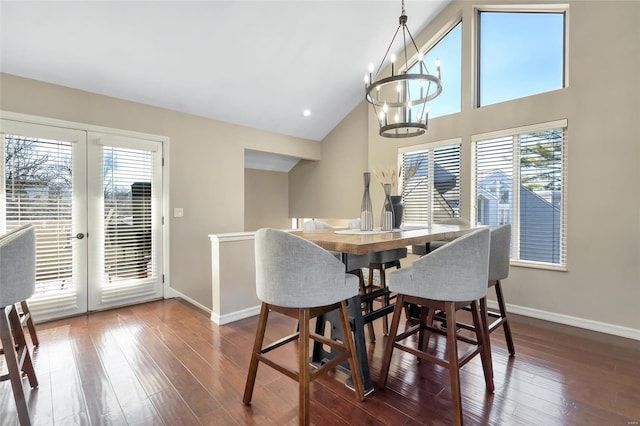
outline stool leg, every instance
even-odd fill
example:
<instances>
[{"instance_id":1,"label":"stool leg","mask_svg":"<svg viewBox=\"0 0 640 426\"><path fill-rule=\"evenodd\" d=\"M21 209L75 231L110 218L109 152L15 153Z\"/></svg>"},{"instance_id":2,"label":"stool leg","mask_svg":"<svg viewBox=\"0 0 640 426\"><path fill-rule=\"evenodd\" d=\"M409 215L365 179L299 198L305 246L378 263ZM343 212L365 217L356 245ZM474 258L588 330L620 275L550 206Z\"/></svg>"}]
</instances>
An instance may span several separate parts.
<instances>
[{"instance_id":1,"label":"stool leg","mask_svg":"<svg viewBox=\"0 0 640 426\"><path fill-rule=\"evenodd\" d=\"M18 357L19 366L21 369L28 377L31 387L34 388L38 387L38 382L33 365L30 352L26 342L23 328L15 305L13 305L9 312L8 318L12 329L13 329L13 336Z\"/></svg>"},{"instance_id":2,"label":"stool leg","mask_svg":"<svg viewBox=\"0 0 640 426\"><path fill-rule=\"evenodd\" d=\"M506 309L502 292L500 280L498 280L495 285L495 289L501 317L505 336L507 345L510 355L515 355L515 350L512 336L509 323L508 324Z\"/></svg>"},{"instance_id":3,"label":"stool leg","mask_svg":"<svg viewBox=\"0 0 640 426\"><path fill-rule=\"evenodd\" d=\"M420 351L426 351L424 340L425 335L426 325L431 325L433 313L432 315L433 309L428 308L420 305L420 316L418 338L418 344L417 349ZM427 331L427 347L428 344L430 333L431 332ZM422 359L421 357L417 356L417 362L421 363Z\"/></svg>"},{"instance_id":4,"label":"stool leg","mask_svg":"<svg viewBox=\"0 0 640 426\"><path fill-rule=\"evenodd\" d=\"M482 345L480 354L485 378L486 388L489 391L493 393L494 389L492 359L489 335L487 325L486 297L480 300L480 318L478 314L478 307L475 301L471 303L471 309L476 337L479 345Z\"/></svg>"},{"instance_id":5,"label":"stool leg","mask_svg":"<svg viewBox=\"0 0 640 426\"><path fill-rule=\"evenodd\" d=\"M28 305L26 301L22 301L21 304L22 311L26 318L27 325L32 342L35 348L39 346L39 341L30 311Z\"/></svg>"},{"instance_id":6,"label":"stool leg","mask_svg":"<svg viewBox=\"0 0 640 426\"><path fill-rule=\"evenodd\" d=\"M386 288L386 277L385 266L386 265L382 264L380 270L380 284L381 288ZM387 315L383 315L383 331L386 336L389 332L389 327ZM383 306L389 306L389 295L385 294L383 298Z\"/></svg>"},{"instance_id":7,"label":"stool leg","mask_svg":"<svg viewBox=\"0 0 640 426\"><path fill-rule=\"evenodd\" d=\"M310 410L309 397L310 387L309 354L309 315L310 313L308 309L299 309L299 316L300 331L299 342L299 425L310 425Z\"/></svg>"},{"instance_id":8,"label":"stool leg","mask_svg":"<svg viewBox=\"0 0 640 426\"><path fill-rule=\"evenodd\" d=\"M447 302L445 307L447 327L447 349L449 360L449 369L454 422L455 425L462 425L463 421L460 382L458 353L457 346L456 324L455 315L456 310L454 302Z\"/></svg>"},{"instance_id":9,"label":"stool leg","mask_svg":"<svg viewBox=\"0 0 640 426\"><path fill-rule=\"evenodd\" d=\"M404 303L404 295L398 294L393 314L390 328L384 350L379 379L379 388L383 389L386 387L392 354L402 312Z\"/></svg>"},{"instance_id":10,"label":"stool leg","mask_svg":"<svg viewBox=\"0 0 640 426\"><path fill-rule=\"evenodd\" d=\"M356 352L353 336L349 323L347 305L346 301L341 301L340 315L345 346L350 353L349 362L352 380L355 388L356 398L362 402L364 399L363 380L361 376L361 369Z\"/></svg>"},{"instance_id":11,"label":"stool leg","mask_svg":"<svg viewBox=\"0 0 640 426\"><path fill-rule=\"evenodd\" d=\"M262 303L254 344L252 352L249 370L247 378L243 400L243 404L249 404L251 400L254 388L257 373L258 363L259 365L258 355L262 349L265 333L269 312L269 308L266 303Z\"/></svg>"},{"instance_id":12,"label":"stool leg","mask_svg":"<svg viewBox=\"0 0 640 426\"><path fill-rule=\"evenodd\" d=\"M365 290L363 294L369 293L373 291L373 279L374 269L370 264L368 270L369 271L368 275L367 284L365 287ZM369 322L367 326L370 339L370 342L375 343L376 341L375 333L373 323ZM366 313L371 312L372 308L373 300L367 303Z\"/></svg>"},{"instance_id":13,"label":"stool leg","mask_svg":"<svg viewBox=\"0 0 640 426\"><path fill-rule=\"evenodd\" d=\"M0 314L0 340L2 343L3 350L6 361L8 373L11 384L18 413L19 422L23 426L31 424L27 405L22 384L22 375L16 354L14 341L11 332L9 324L9 318L6 312L6 308L2 306Z\"/></svg>"}]
</instances>

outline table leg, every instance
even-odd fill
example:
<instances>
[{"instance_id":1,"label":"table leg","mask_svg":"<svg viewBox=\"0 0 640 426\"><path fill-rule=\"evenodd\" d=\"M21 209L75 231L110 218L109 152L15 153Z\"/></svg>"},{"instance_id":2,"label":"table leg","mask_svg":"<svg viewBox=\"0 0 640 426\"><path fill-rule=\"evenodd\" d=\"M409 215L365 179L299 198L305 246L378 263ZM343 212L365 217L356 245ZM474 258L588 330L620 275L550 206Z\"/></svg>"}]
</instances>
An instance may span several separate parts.
<instances>
[{"instance_id":1,"label":"table leg","mask_svg":"<svg viewBox=\"0 0 640 426\"><path fill-rule=\"evenodd\" d=\"M366 345L364 331L364 324L361 311L361 303L360 296L358 295L348 300L349 321L353 332L356 351L361 370L363 387L365 395L370 394L374 389L370 377ZM330 339L344 341L341 329L339 316L337 311L333 311L329 313L316 318L316 334L325 335L325 324L329 323L331 328L330 333ZM324 350L323 345L318 342L314 342L311 362L317 365L320 365L328 360L332 359L338 354ZM349 369L348 364L345 362L338 367L346 372L353 374ZM352 387L351 382L351 377L347 382L348 387Z\"/></svg>"}]
</instances>

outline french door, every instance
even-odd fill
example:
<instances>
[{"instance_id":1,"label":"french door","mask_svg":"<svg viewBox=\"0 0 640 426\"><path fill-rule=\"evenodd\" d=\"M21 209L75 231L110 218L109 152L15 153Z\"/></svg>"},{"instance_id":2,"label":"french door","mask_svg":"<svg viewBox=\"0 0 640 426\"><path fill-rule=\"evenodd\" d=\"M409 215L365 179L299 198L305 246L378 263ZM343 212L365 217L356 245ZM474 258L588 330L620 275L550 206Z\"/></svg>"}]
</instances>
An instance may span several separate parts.
<instances>
[{"instance_id":1,"label":"french door","mask_svg":"<svg viewBox=\"0 0 640 426\"><path fill-rule=\"evenodd\" d=\"M0 124L0 152L3 158L0 188L0 231L4 232L25 223L32 223L36 230L36 292L29 302L31 311L39 321L158 298L162 296L162 142L1 119Z\"/></svg>"}]
</instances>

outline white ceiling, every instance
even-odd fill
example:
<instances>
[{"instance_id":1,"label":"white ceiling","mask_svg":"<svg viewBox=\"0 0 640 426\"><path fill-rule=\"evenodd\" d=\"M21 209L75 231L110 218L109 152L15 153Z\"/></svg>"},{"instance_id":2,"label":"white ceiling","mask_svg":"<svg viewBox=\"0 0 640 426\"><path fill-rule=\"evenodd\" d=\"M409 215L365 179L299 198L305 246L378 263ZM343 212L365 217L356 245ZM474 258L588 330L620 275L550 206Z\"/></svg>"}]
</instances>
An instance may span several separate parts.
<instances>
[{"instance_id":1,"label":"white ceiling","mask_svg":"<svg viewBox=\"0 0 640 426\"><path fill-rule=\"evenodd\" d=\"M0 5L0 71L29 78L250 127L320 141L364 98L363 77L369 63L379 63L397 27L401 8L401 0L355 1L150 1L2 1ZM415 36L448 4L450 0L406 1L409 28ZM303 117L303 109L311 109L311 116Z\"/></svg>"}]
</instances>

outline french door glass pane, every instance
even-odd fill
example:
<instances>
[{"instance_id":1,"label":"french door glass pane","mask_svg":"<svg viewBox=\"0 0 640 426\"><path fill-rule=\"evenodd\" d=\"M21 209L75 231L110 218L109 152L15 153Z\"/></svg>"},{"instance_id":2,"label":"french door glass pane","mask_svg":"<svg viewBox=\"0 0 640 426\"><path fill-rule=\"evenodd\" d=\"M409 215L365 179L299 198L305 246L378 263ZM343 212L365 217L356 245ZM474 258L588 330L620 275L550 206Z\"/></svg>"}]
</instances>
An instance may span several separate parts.
<instances>
[{"instance_id":1,"label":"french door glass pane","mask_svg":"<svg viewBox=\"0 0 640 426\"><path fill-rule=\"evenodd\" d=\"M73 222L73 192L72 165L73 143L69 142L8 134L3 134L4 158L4 229L9 230L26 223L33 223L36 233L36 283L32 306L35 315L52 311L75 307L76 302L76 283L73 278L72 226Z\"/></svg>"},{"instance_id":2,"label":"french door glass pane","mask_svg":"<svg viewBox=\"0 0 640 426\"><path fill-rule=\"evenodd\" d=\"M103 235L92 239L91 245L94 255L91 259L90 274L95 277L97 285L94 293L90 298L90 310L161 296L161 274L159 265L161 241L159 232L161 223L158 197L161 192L161 151L159 143L155 145L146 141L139 143L134 139L105 136L92 148L96 168L90 172L91 187L102 196L90 206L89 216L94 224L94 236L104 230Z\"/></svg>"}]
</instances>

